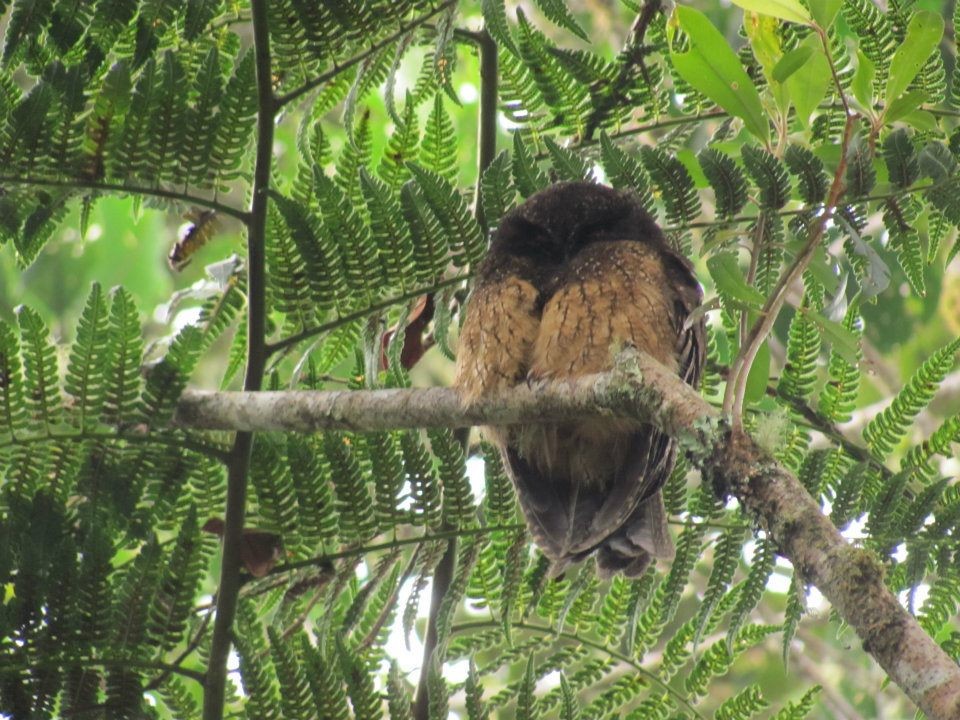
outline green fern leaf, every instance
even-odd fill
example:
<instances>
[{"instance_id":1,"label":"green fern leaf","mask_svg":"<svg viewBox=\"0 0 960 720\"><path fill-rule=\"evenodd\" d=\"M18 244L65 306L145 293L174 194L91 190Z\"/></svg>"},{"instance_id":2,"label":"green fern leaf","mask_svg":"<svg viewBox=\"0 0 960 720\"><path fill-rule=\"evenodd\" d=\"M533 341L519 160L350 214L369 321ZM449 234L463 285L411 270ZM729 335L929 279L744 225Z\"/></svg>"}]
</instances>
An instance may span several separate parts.
<instances>
[{"instance_id":1,"label":"green fern leaf","mask_svg":"<svg viewBox=\"0 0 960 720\"><path fill-rule=\"evenodd\" d=\"M236 651L239 657L239 670L245 696L245 710L250 717L262 718L266 720L282 720L281 701L276 670L266 642L263 636L263 628L256 615L256 608L251 600L241 600L237 612L238 630L235 634Z\"/></svg>"},{"instance_id":2,"label":"green fern leaf","mask_svg":"<svg viewBox=\"0 0 960 720\"><path fill-rule=\"evenodd\" d=\"M336 506L340 519L339 528L340 536L343 542L356 542L371 538L376 532L376 523L373 508L373 503L365 483L355 443L348 437L338 433L328 432L323 435L323 448L330 467L336 498Z\"/></svg>"},{"instance_id":3,"label":"green fern leaf","mask_svg":"<svg viewBox=\"0 0 960 720\"><path fill-rule=\"evenodd\" d=\"M302 536L308 549L312 551L320 544L334 541L337 536L338 520L332 488L329 468L324 462L324 455L309 442L298 435L290 434L287 438L287 465L297 495L298 521L298 534Z\"/></svg>"},{"instance_id":4,"label":"green fern leaf","mask_svg":"<svg viewBox=\"0 0 960 720\"><path fill-rule=\"evenodd\" d=\"M816 685L806 692L802 698L796 703L790 703L778 712L771 720L804 720L813 708L816 701L817 696L821 690L820 686Z\"/></svg>"},{"instance_id":5,"label":"green fern leaf","mask_svg":"<svg viewBox=\"0 0 960 720\"><path fill-rule=\"evenodd\" d=\"M203 338L199 330L194 326L186 326L175 336L163 358L155 365L151 367L142 393L138 410L141 422L153 426L165 425L172 416L179 398L198 360Z\"/></svg>"},{"instance_id":6,"label":"green fern leaf","mask_svg":"<svg viewBox=\"0 0 960 720\"><path fill-rule=\"evenodd\" d=\"M223 92L223 82L218 48L214 45L208 52L197 73L192 86L189 106L186 108L182 141L179 151L179 176L188 184L203 184L207 174L207 168L217 129L215 118L215 109L221 100Z\"/></svg>"},{"instance_id":7,"label":"green fern leaf","mask_svg":"<svg viewBox=\"0 0 960 720\"><path fill-rule=\"evenodd\" d=\"M518 8L517 13L519 36L517 44L520 57L532 77L541 96L553 112L556 124L575 129L579 133L583 128L582 114L588 103L587 92L559 63L550 51L552 45L547 38L528 22L522 9Z\"/></svg>"},{"instance_id":8,"label":"green fern leaf","mask_svg":"<svg viewBox=\"0 0 960 720\"><path fill-rule=\"evenodd\" d=\"M905 196L901 198L890 198L884 202L883 222L889 234L889 245L896 252L898 261L915 293L922 298L925 294L924 265L924 253L920 234L916 228L915 224L922 211L922 205L915 197Z\"/></svg>"},{"instance_id":9,"label":"green fern leaf","mask_svg":"<svg viewBox=\"0 0 960 720\"><path fill-rule=\"evenodd\" d=\"M887 136L883 143L883 156L891 183L898 188L905 189L911 186L919 176L920 168L916 150L910 137L906 130L902 128L898 128Z\"/></svg>"},{"instance_id":10,"label":"green fern leaf","mask_svg":"<svg viewBox=\"0 0 960 720\"><path fill-rule=\"evenodd\" d=\"M417 122L416 105L408 92L405 104L403 116L396 126L388 141L387 147L378 170L380 177L392 187L397 189L411 177L407 162L416 162L419 150L418 143L420 136Z\"/></svg>"},{"instance_id":11,"label":"green fern leaf","mask_svg":"<svg viewBox=\"0 0 960 720\"><path fill-rule=\"evenodd\" d=\"M955 225L960 225L960 164L944 144L937 142L930 142L921 152L918 159L920 168L924 175L931 178L934 182L933 186L926 192L927 199Z\"/></svg>"},{"instance_id":12,"label":"green fern leaf","mask_svg":"<svg viewBox=\"0 0 960 720\"><path fill-rule=\"evenodd\" d=\"M845 176L845 189L847 196L851 198L861 198L867 196L876 184L876 174L873 164L873 150L857 135L850 144L847 154L847 164Z\"/></svg>"},{"instance_id":13,"label":"green fern leaf","mask_svg":"<svg viewBox=\"0 0 960 720\"><path fill-rule=\"evenodd\" d=\"M469 659L469 667L465 691L465 703L468 720L486 720L489 716L482 698L483 687L478 676L477 669L473 658Z\"/></svg>"},{"instance_id":14,"label":"green fern leaf","mask_svg":"<svg viewBox=\"0 0 960 720\"><path fill-rule=\"evenodd\" d=\"M746 178L733 159L726 154L713 148L705 148L697 156L702 169L715 194L715 211L718 218L723 219L731 218L741 211L748 198Z\"/></svg>"},{"instance_id":15,"label":"green fern leaf","mask_svg":"<svg viewBox=\"0 0 960 720\"><path fill-rule=\"evenodd\" d=\"M698 646L707 627L714 619L715 612L723 596L727 592L739 563L742 550L743 538L747 528L732 527L723 531L715 545L711 574L697 615L693 640L694 647Z\"/></svg>"},{"instance_id":16,"label":"green fern leaf","mask_svg":"<svg viewBox=\"0 0 960 720\"><path fill-rule=\"evenodd\" d=\"M287 641L274 626L269 626L267 630L270 651L279 681L280 702L284 718L308 718L315 717L316 709L312 702L310 686L302 665L293 648L293 643Z\"/></svg>"},{"instance_id":17,"label":"green fern leaf","mask_svg":"<svg viewBox=\"0 0 960 720\"><path fill-rule=\"evenodd\" d=\"M400 203L387 184L361 169L361 186L366 200L370 218L371 239L379 254L385 273L384 279L387 285L398 287L406 287L414 254L414 248L409 227L403 220Z\"/></svg>"},{"instance_id":18,"label":"green fern leaf","mask_svg":"<svg viewBox=\"0 0 960 720\"><path fill-rule=\"evenodd\" d=\"M191 508L182 523L162 576L157 593L152 602L149 611L147 634L161 651L166 651L175 647L182 639L193 609L193 602L209 556L204 550L195 508Z\"/></svg>"},{"instance_id":19,"label":"green fern leaf","mask_svg":"<svg viewBox=\"0 0 960 720\"><path fill-rule=\"evenodd\" d=\"M666 216L668 223L676 225L687 225L699 214L700 208L699 198L692 178L681 162L660 148L644 146L639 150L643 164L660 193L666 209Z\"/></svg>"},{"instance_id":20,"label":"green fern leaf","mask_svg":"<svg viewBox=\"0 0 960 720\"><path fill-rule=\"evenodd\" d=\"M146 176L155 182L159 180L178 181L182 172L180 152L184 144L185 117L187 113L187 87L184 71L175 53L168 51L163 56L163 63L158 69L159 77L157 82L155 100L152 107L148 133L150 168Z\"/></svg>"},{"instance_id":21,"label":"green fern leaf","mask_svg":"<svg viewBox=\"0 0 960 720\"><path fill-rule=\"evenodd\" d=\"M549 183L547 178L537 165L534 157L530 153L520 132L514 132L513 137L513 149L512 170L515 183L521 195L526 198L545 188Z\"/></svg>"},{"instance_id":22,"label":"green fern leaf","mask_svg":"<svg viewBox=\"0 0 960 720\"><path fill-rule=\"evenodd\" d=\"M388 708L390 720L412 720L411 708L412 704L404 679L395 660L390 661L390 670L387 680ZM468 675L467 698L468 720L474 720L474 715L470 714L471 710L470 685ZM471 662L471 672L475 669ZM484 716L477 715L478 719Z\"/></svg>"},{"instance_id":23,"label":"green fern leaf","mask_svg":"<svg viewBox=\"0 0 960 720\"><path fill-rule=\"evenodd\" d=\"M869 463L857 463L845 471L843 476L836 486L830 517L834 524L842 528L852 518L859 514L862 508L862 499L865 487L872 481L872 472Z\"/></svg>"},{"instance_id":24,"label":"green fern leaf","mask_svg":"<svg viewBox=\"0 0 960 720\"><path fill-rule=\"evenodd\" d=\"M547 136L544 141L551 158L553 168L560 180L577 181L594 181L593 172L590 165L574 151L567 148L563 148Z\"/></svg>"},{"instance_id":25,"label":"green fern leaf","mask_svg":"<svg viewBox=\"0 0 960 720\"><path fill-rule=\"evenodd\" d=\"M639 202L652 215L655 211L654 203L649 186L649 179L640 162L634 157L617 146L605 132L601 130L600 141L600 160L608 179L612 186L618 189L631 190L637 194Z\"/></svg>"},{"instance_id":26,"label":"green fern leaf","mask_svg":"<svg viewBox=\"0 0 960 720\"><path fill-rule=\"evenodd\" d=\"M851 0L842 5L841 10L844 18L860 39L859 47L876 67L876 74L873 85L875 94L885 86L890 60L896 52L897 45L890 19L869 0Z\"/></svg>"},{"instance_id":27,"label":"green fern leaf","mask_svg":"<svg viewBox=\"0 0 960 720\"><path fill-rule=\"evenodd\" d=\"M942 575L932 584L930 591L919 612L919 622L926 632L935 637L955 615L960 604L960 576L953 570Z\"/></svg>"},{"instance_id":28,"label":"green fern leaf","mask_svg":"<svg viewBox=\"0 0 960 720\"><path fill-rule=\"evenodd\" d=\"M901 463L901 469L916 468L924 475L928 477L933 476L937 470L930 464L931 457L938 454L944 457L950 457L952 453L952 444L960 441L960 415L953 415L945 420L926 440L908 451Z\"/></svg>"},{"instance_id":29,"label":"green fern leaf","mask_svg":"<svg viewBox=\"0 0 960 720\"><path fill-rule=\"evenodd\" d=\"M421 165L443 177L449 181L454 182L458 171L457 148L457 141L453 124L444 108L442 95L437 93L434 98L434 107L427 120L418 158Z\"/></svg>"},{"instance_id":30,"label":"green fern leaf","mask_svg":"<svg viewBox=\"0 0 960 720\"><path fill-rule=\"evenodd\" d=\"M400 442L408 479L410 483L414 509L419 522L433 529L439 529L442 521L441 494L439 483L431 458L418 433L408 431L401 434Z\"/></svg>"},{"instance_id":31,"label":"green fern leaf","mask_svg":"<svg viewBox=\"0 0 960 720\"><path fill-rule=\"evenodd\" d=\"M514 206L516 191L511 178L511 159L508 151L501 151L484 171L481 179L480 188L481 192L480 199L484 226L489 229L496 227L503 216Z\"/></svg>"},{"instance_id":32,"label":"green fern leaf","mask_svg":"<svg viewBox=\"0 0 960 720\"><path fill-rule=\"evenodd\" d=\"M445 429L429 429L428 434L432 451L438 460L438 473L443 489L443 511L444 523L456 529L476 526L476 511L474 499L466 472L466 460L461 443L456 438L451 430Z\"/></svg>"},{"instance_id":33,"label":"green fern leaf","mask_svg":"<svg viewBox=\"0 0 960 720\"><path fill-rule=\"evenodd\" d=\"M23 360L25 405L31 423L38 425L46 432L50 432L52 426L60 422L62 410L62 400L59 387L56 350L51 340L49 330L35 310L26 306L19 306L16 311L21 335L21 349Z\"/></svg>"},{"instance_id":34,"label":"green fern leaf","mask_svg":"<svg viewBox=\"0 0 960 720\"><path fill-rule=\"evenodd\" d=\"M546 17L558 26L571 32L585 41L590 41L584 30L579 25L571 13L566 3L561 0L536 0L536 4Z\"/></svg>"},{"instance_id":35,"label":"green fern leaf","mask_svg":"<svg viewBox=\"0 0 960 720\"><path fill-rule=\"evenodd\" d=\"M786 361L777 386L778 393L787 399L802 403L806 402L811 395L816 379L816 368L820 350L820 333L806 311L809 310L809 301L806 297L791 321L788 336Z\"/></svg>"},{"instance_id":36,"label":"green fern leaf","mask_svg":"<svg viewBox=\"0 0 960 720\"><path fill-rule=\"evenodd\" d=\"M509 120L519 126L531 125L537 128L545 117L545 103L539 92L532 76L518 56L502 49L498 54L498 61L500 77L500 97L501 109Z\"/></svg>"},{"instance_id":37,"label":"green fern leaf","mask_svg":"<svg viewBox=\"0 0 960 720\"><path fill-rule=\"evenodd\" d=\"M321 233L319 220L302 206L289 199L274 193L272 196L289 230L306 272L306 278L312 292L314 303L322 310L328 310L335 306L348 293L345 274L342 270L342 261L338 244L326 233Z\"/></svg>"},{"instance_id":38,"label":"green fern leaf","mask_svg":"<svg viewBox=\"0 0 960 720\"><path fill-rule=\"evenodd\" d=\"M226 183L240 176L240 168L249 143L254 124L252 120L256 110L256 99L254 61L253 52L248 51L243 54L237 62L233 74L227 84L219 103L217 113L213 121L216 131L211 150L206 184L216 188L224 188Z\"/></svg>"},{"instance_id":39,"label":"green fern leaf","mask_svg":"<svg viewBox=\"0 0 960 720\"><path fill-rule=\"evenodd\" d=\"M311 646L305 633L300 635L301 643L300 654L308 668L306 674L310 687L314 705L320 717L326 720L347 720L351 717L346 695L344 682L340 670L339 663L330 661L320 650Z\"/></svg>"},{"instance_id":40,"label":"green fern leaf","mask_svg":"<svg viewBox=\"0 0 960 720\"><path fill-rule=\"evenodd\" d=\"M815 205L823 201L828 189L828 179L822 161L807 148L799 145L790 145L784 155L784 160L791 173L797 176L799 193L804 202L809 205Z\"/></svg>"},{"instance_id":41,"label":"green fern leaf","mask_svg":"<svg viewBox=\"0 0 960 720\"><path fill-rule=\"evenodd\" d=\"M758 604L774 568L776 557L773 542L767 538L758 540L748 576L741 588L736 605L731 614L726 642L726 648L732 652L749 615Z\"/></svg>"},{"instance_id":42,"label":"green fern leaf","mask_svg":"<svg viewBox=\"0 0 960 720\"><path fill-rule=\"evenodd\" d=\"M748 720L761 711L769 707L769 703L762 697L760 687L755 684L751 684L721 704L714 715L715 720Z\"/></svg>"},{"instance_id":43,"label":"green fern leaf","mask_svg":"<svg viewBox=\"0 0 960 720\"><path fill-rule=\"evenodd\" d=\"M789 176L783 163L773 155L758 147L751 145L745 145L742 149L742 157L746 170L760 191L760 204L762 208L781 209L790 198L791 190Z\"/></svg>"},{"instance_id":44,"label":"green fern leaf","mask_svg":"<svg viewBox=\"0 0 960 720\"><path fill-rule=\"evenodd\" d=\"M531 654L528 658L523 680L517 700L517 709L516 714L517 720L533 720L538 717L537 699L534 693L535 687L534 656Z\"/></svg>"},{"instance_id":45,"label":"green fern leaf","mask_svg":"<svg viewBox=\"0 0 960 720\"><path fill-rule=\"evenodd\" d=\"M458 266L479 262L485 254L486 246L480 227L470 212L464 199L454 186L438 174L413 164L408 165L428 205L444 229L448 246L453 253L453 263Z\"/></svg>"},{"instance_id":46,"label":"green fern leaf","mask_svg":"<svg viewBox=\"0 0 960 720\"><path fill-rule=\"evenodd\" d=\"M316 313L305 263L294 242L291 231L281 213L278 203L270 203L268 211L266 237L266 258L273 309L284 315L284 333L293 334L313 326Z\"/></svg>"},{"instance_id":47,"label":"green fern leaf","mask_svg":"<svg viewBox=\"0 0 960 720\"><path fill-rule=\"evenodd\" d=\"M251 484L257 500L257 512L265 524L265 528L280 534L283 539L284 547L296 557L307 556L301 546L298 522L299 515L296 490L292 478L276 441L269 436L259 435L256 440L252 455L250 472Z\"/></svg>"},{"instance_id":48,"label":"green fern leaf","mask_svg":"<svg viewBox=\"0 0 960 720\"><path fill-rule=\"evenodd\" d=\"M446 232L439 220L429 206L419 186L412 179L401 188L400 201L404 218L410 230L414 248L413 262L416 279L419 285L427 285L432 283L443 274L446 267L447 245L450 241L446 236Z\"/></svg>"},{"instance_id":49,"label":"green fern leaf","mask_svg":"<svg viewBox=\"0 0 960 720\"><path fill-rule=\"evenodd\" d=\"M892 404L871 421L864 430L863 435L871 450L877 457L884 458L891 452L895 444L903 438L913 419L932 399L939 385L955 363L955 357L960 348L960 338L940 349L924 362L894 399Z\"/></svg>"},{"instance_id":50,"label":"green fern leaf","mask_svg":"<svg viewBox=\"0 0 960 720\"><path fill-rule=\"evenodd\" d=\"M783 628L782 651L782 657L785 668L788 664L790 648L805 609L804 589L797 573L795 571L791 578L791 582L787 594L787 598Z\"/></svg>"},{"instance_id":51,"label":"green fern leaf","mask_svg":"<svg viewBox=\"0 0 960 720\"><path fill-rule=\"evenodd\" d=\"M0 321L0 376L4 380L0 385L0 430L4 434L14 435L26 430L28 425L24 390L19 338L7 323Z\"/></svg>"},{"instance_id":52,"label":"green fern leaf","mask_svg":"<svg viewBox=\"0 0 960 720\"><path fill-rule=\"evenodd\" d=\"M851 416L859 390L861 376L859 366L849 362L840 354L835 351L831 351L828 367L828 379L820 394L818 402L818 412L829 421L836 423L846 422ZM849 331L858 339L863 333L863 323L855 303L849 309L844 319L844 328Z\"/></svg>"},{"instance_id":53,"label":"green fern leaf","mask_svg":"<svg viewBox=\"0 0 960 720\"><path fill-rule=\"evenodd\" d=\"M518 55L518 50L511 34L507 18L503 0L481 0L481 8L485 28L501 47L506 47L513 55Z\"/></svg>"}]
</instances>

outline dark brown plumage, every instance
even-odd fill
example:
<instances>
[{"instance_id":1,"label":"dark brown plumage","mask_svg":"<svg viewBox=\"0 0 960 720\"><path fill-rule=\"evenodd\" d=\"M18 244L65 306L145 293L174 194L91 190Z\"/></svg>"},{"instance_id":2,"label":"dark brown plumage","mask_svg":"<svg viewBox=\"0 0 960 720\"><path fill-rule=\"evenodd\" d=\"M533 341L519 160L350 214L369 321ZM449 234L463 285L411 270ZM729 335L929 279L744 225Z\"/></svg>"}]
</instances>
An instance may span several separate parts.
<instances>
[{"instance_id":1,"label":"dark brown plumage","mask_svg":"<svg viewBox=\"0 0 960 720\"><path fill-rule=\"evenodd\" d=\"M455 384L466 402L494 393L525 381L571 377L610 370L616 351L628 344L646 352L697 387L704 360L704 326L701 318L685 329L685 321L702 300L690 263L668 245L661 231L633 195L592 183L560 183L534 195L503 218L478 273L461 335ZM594 420L484 429L489 439L498 446L536 543L553 562L553 574L595 552L600 573L605 576L621 571L630 576L639 576L654 558L672 558L673 551L660 489L674 466L675 442L651 426L630 420Z\"/></svg>"}]
</instances>

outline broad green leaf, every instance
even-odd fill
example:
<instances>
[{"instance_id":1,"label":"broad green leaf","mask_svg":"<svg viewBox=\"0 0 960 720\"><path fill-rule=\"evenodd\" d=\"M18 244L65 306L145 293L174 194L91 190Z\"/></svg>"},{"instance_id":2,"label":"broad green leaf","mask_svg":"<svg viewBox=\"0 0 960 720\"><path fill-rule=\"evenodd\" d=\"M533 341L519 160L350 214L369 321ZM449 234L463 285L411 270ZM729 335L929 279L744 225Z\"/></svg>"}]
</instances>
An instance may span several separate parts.
<instances>
[{"instance_id":1,"label":"broad green leaf","mask_svg":"<svg viewBox=\"0 0 960 720\"><path fill-rule=\"evenodd\" d=\"M872 88L876 70L874 64L859 47L857 50L858 66L852 81L852 88L854 96L861 105L865 108L870 108L873 103L873 93Z\"/></svg>"},{"instance_id":2,"label":"broad green leaf","mask_svg":"<svg viewBox=\"0 0 960 720\"><path fill-rule=\"evenodd\" d=\"M790 75L786 80L785 84L788 89L799 120L804 128L808 126L810 115L814 112L826 93L831 81L831 75L828 61L815 35L810 35L796 49L809 48L810 54L805 63Z\"/></svg>"},{"instance_id":3,"label":"broad green leaf","mask_svg":"<svg viewBox=\"0 0 960 720\"><path fill-rule=\"evenodd\" d=\"M748 11L744 13L743 26L749 40L754 55L760 64L776 104L781 113L785 113L789 110L790 100L788 89L778 80L774 76L774 70L779 61L783 58L784 53L782 45L780 28L781 24L777 19L771 16Z\"/></svg>"},{"instance_id":4,"label":"broad green leaf","mask_svg":"<svg viewBox=\"0 0 960 720\"><path fill-rule=\"evenodd\" d=\"M673 64L679 74L691 85L727 111L743 120L748 130L765 143L769 136L768 120L762 106L758 92L725 39L704 14L686 6L677 6L676 16L681 26L690 38L690 50L683 53L671 53Z\"/></svg>"},{"instance_id":5,"label":"broad green leaf","mask_svg":"<svg viewBox=\"0 0 960 720\"><path fill-rule=\"evenodd\" d=\"M826 29L831 25L837 13L842 5L843 0L808 0L807 4L814 19L821 28Z\"/></svg>"},{"instance_id":6,"label":"broad green leaf","mask_svg":"<svg viewBox=\"0 0 960 720\"><path fill-rule=\"evenodd\" d=\"M787 21L804 24L810 24L812 19L809 12L796 0L733 0L734 4L746 10L775 17Z\"/></svg>"},{"instance_id":7,"label":"broad green leaf","mask_svg":"<svg viewBox=\"0 0 960 720\"><path fill-rule=\"evenodd\" d=\"M778 82L783 83L794 73L800 69L808 60L813 53L813 49L808 46L801 45L782 56L773 69L772 74L772 78Z\"/></svg>"},{"instance_id":8,"label":"broad green leaf","mask_svg":"<svg viewBox=\"0 0 960 720\"><path fill-rule=\"evenodd\" d=\"M762 293L747 283L740 269L736 254L732 252L720 252L707 260L708 270L715 283L718 293L729 299L752 308L759 308L763 306L765 299Z\"/></svg>"},{"instance_id":9,"label":"broad green leaf","mask_svg":"<svg viewBox=\"0 0 960 720\"><path fill-rule=\"evenodd\" d=\"M904 38L891 60L885 95L887 105L898 99L917 75L923 65L939 43L944 31L944 21L941 15L927 11L919 11L911 18Z\"/></svg>"},{"instance_id":10,"label":"broad green leaf","mask_svg":"<svg viewBox=\"0 0 960 720\"><path fill-rule=\"evenodd\" d=\"M770 371L771 354L768 342L764 341L760 347L750 368L745 388L744 397L745 404L750 405L758 402L765 397Z\"/></svg>"},{"instance_id":11,"label":"broad green leaf","mask_svg":"<svg viewBox=\"0 0 960 720\"><path fill-rule=\"evenodd\" d=\"M895 99L889 104L884 113L884 119L885 123L890 124L907 116L911 113L918 109L924 100L926 93L922 90L913 90L902 95Z\"/></svg>"}]
</instances>

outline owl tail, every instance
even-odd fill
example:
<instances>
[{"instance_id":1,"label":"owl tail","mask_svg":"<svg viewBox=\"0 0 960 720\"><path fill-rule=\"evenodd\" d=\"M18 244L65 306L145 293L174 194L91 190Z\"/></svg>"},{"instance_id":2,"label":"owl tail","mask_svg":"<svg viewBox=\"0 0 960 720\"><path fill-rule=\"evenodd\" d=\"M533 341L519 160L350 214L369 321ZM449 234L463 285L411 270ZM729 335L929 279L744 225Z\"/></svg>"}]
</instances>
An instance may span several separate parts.
<instances>
[{"instance_id":1,"label":"owl tail","mask_svg":"<svg viewBox=\"0 0 960 720\"><path fill-rule=\"evenodd\" d=\"M668 560L673 559L675 552L674 546L667 528L667 516L661 492L657 492L642 501L620 528L603 542L598 549L597 558L598 575L607 579L619 571L628 577L637 577L643 573L654 558Z\"/></svg>"}]
</instances>

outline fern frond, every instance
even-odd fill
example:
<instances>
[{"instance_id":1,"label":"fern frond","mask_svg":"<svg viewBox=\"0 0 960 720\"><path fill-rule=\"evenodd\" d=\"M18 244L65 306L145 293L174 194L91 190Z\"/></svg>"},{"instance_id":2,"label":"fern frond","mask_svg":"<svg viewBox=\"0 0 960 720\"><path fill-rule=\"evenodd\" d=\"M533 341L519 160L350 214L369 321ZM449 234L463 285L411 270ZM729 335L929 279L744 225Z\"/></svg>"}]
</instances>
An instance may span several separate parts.
<instances>
[{"instance_id":1,"label":"fern frond","mask_svg":"<svg viewBox=\"0 0 960 720\"><path fill-rule=\"evenodd\" d=\"M643 164L660 193L666 209L666 218L668 223L676 225L687 225L700 213L700 203L693 180L685 166L673 156L659 148L643 146L640 151Z\"/></svg>"},{"instance_id":2,"label":"fern frond","mask_svg":"<svg viewBox=\"0 0 960 720\"><path fill-rule=\"evenodd\" d=\"M896 252L898 261L914 292L921 297L927 293L924 278L924 253L920 234L914 225L922 211L922 205L915 197L906 196L901 198L890 198L884 203L883 222L889 234L891 248Z\"/></svg>"},{"instance_id":3,"label":"fern frond","mask_svg":"<svg viewBox=\"0 0 960 720\"><path fill-rule=\"evenodd\" d=\"M508 151L501 151L484 171L480 183L481 194L480 198L483 211L483 218L486 228L494 228L498 225L501 218L514 206L516 191L511 178L511 159Z\"/></svg>"},{"instance_id":4,"label":"fern frond","mask_svg":"<svg viewBox=\"0 0 960 720\"><path fill-rule=\"evenodd\" d=\"M559 146L551 137L545 137L544 141L552 161L553 168L559 180L578 181L593 181L593 171L589 164L573 150Z\"/></svg>"},{"instance_id":5,"label":"fern frond","mask_svg":"<svg viewBox=\"0 0 960 720\"><path fill-rule=\"evenodd\" d=\"M916 150L911 138L905 129L899 128L889 134L884 141L882 150L890 181L897 187L903 189L910 187L919 177L920 168Z\"/></svg>"},{"instance_id":6,"label":"fern frond","mask_svg":"<svg viewBox=\"0 0 960 720\"><path fill-rule=\"evenodd\" d=\"M777 386L778 393L791 400L805 403L812 392L816 377L816 366L820 351L820 333L806 311L810 306L806 298L791 320L788 336L786 361Z\"/></svg>"},{"instance_id":7,"label":"fern frond","mask_svg":"<svg viewBox=\"0 0 960 720\"><path fill-rule=\"evenodd\" d=\"M479 226L471 214L463 197L452 184L438 174L410 163L408 166L423 193L424 198L445 231L448 246L453 252L452 261L458 266L479 262L487 248Z\"/></svg>"},{"instance_id":8,"label":"fern frond","mask_svg":"<svg viewBox=\"0 0 960 720\"><path fill-rule=\"evenodd\" d=\"M715 194L715 211L718 218L723 219L731 218L741 211L747 200L747 183L743 173L732 158L721 151L708 147L701 151L697 157L703 171Z\"/></svg>"},{"instance_id":9,"label":"fern frond","mask_svg":"<svg viewBox=\"0 0 960 720\"><path fill-rule=\"evenodd\" d=\"M818 684L809 689L798 702L793 702L789 703L774 716L771 720L804 720L814 707L817 696L822 689Z\"/></svg>"},{"instance_id":10,"label":"fern frond","mask_svg":"<svg viewBox=\"0 0 960 720\"><path fill-rule=\"evenodd\" d=\"M26 402L23 395L24 387L19 339L14 331L7 323L0 321L0 376L4 380L0 385L0 430L5 434L15 435L26 430L28 426Z\"/></svg>"},{"instance_id":11,"label":"fern frond","mask_svg":"<svg viewBox=\"0 0 960 720\"><path fill-rule=\"evenodd\" d=\"M609 181L614 188L631 190L637 194L639 202L650 213L654 213L654 205L649 186L649 178L638 160L617 146L605 132L601 130L600 141L600 160Z\"/></svg>"},{"instance_id":12,"label":"fern frond","mask_svg":"<svg viewBox=\"0 0 960 720\"><path fill-rule=\"evenodd\" d=\"M835 351L831 351L828 367L828 379L819 396L818 405L818 412L829 421L836 423L846 422L851 416L859 390L861 374L858 364L852 364ZM856 305L852 304L844 318L844 328L852 333L857 339L863 333L863 323Z\"/></svg>"},{"instance_id":13,"label":"fern frond","mask_svg":"<svg viewBox=\"0 0 960 720\"><path fill-rule=\"evenodd\" d=\"M960 338L940 349L921 365L889 406L870 422L864 430L863 435L873 453L879 457L886 457L904 436L912 420L932 399L942 380L954 365L957 353L960 349Z\"/></svg>"},{"instance_id":14,"label":"fern frond","mask_svg":"<svg viewBox=\"0 0 960 720\"><path fill-rule=\"evenodd\" d=\"M399 200L385 183L373 176L364 169L361 172L361 184L370 218L371 241L377 249L385 275L384 279L387 285L395 287L405 287L410 274L410 269L415 252L409 226L404 222Z\"/></svg>"},{"instance_id":15,"label":"fern frond","mask_svg":"<svg viewBox=\"0 0 960 720\"><path fill-rule=\"evenodd\" d=\"M412 496L415 515L421 523L430 528L439 528L442 520L441 492L439 482L430 456L418 433L408 431L401 434L400 443Z\"/></svg>"},{"instance_id":16,"label":"fern frond","mask_svg":"<svg viewBox=\"0 0 960 720\"><path fill-rule=\"evenodd\" d=\"M56 350L51 340L49 331L38 313L30 307L20 306L16 311L21 336L20 340L23 365L25 407L31 423L40 426L44 431L49 433L52 426L60 422L62 411L62 399L60 393L56 354Z\"/></svg>"},{"instance_id":17,"label":"fern frond","mask_svg":"<svg viewBox=\"0 0 960 720\"><path fill-rule=\"evenodd\" d=\"M789 176L783 163L773 155L756 146L746 144L742 149L741 155L747 172L760 191L760 204L762 208L779 209L783 207L790 198L791 190Z\"/></svg>"},{"instance_id":18,"label":"fern frond","mask_svg":"<svg viewBox=\"0 0 960 720\"><path fill-rule=\"evenodd\" d=\"M723 702L714 715L715 720L748 720L761 711L769 707L769 703L763 698L760 687L756 684L750 684L734 696Z\"/></svg>"},{"instance_id":19,"label":"fern frond","mask_svg":"<svg viewBox=\"0 0 960 720\"><path fill-rule=\"evenodd\" d=\"M807 148L793 143L787 149L784 155L784 160L791 173L797 176L799 193L804 202L809 205L815 205L823 201L826 195L828 187L828 179L822 161Z\"/></svg>"},{"instance_id":20,"label":"fern frond","mask_svg":"<svg viewBox=\"0 0 960 720\"><path fill-rule=\"evenodd\" d=\"M741 630L749 615L758 604L775 566L776 555L773 542L766 537L757 541L756 548L747 579L743 583L734 608L731 614L726 641L726 647L732 651L740 637Z\"/></svg>"},{"instance_id":21,"label":"fern frond","mask_svg":"<svg viewBox=\"0 0 960 720\"><path fill-rule=\"evenodd\" d=\"M336 507L339 514L339 531L342 542L358 542L372 537L376 532L376 524L372 501L362 471L361 462L357 455L357 446L349 437L338 433L328 432L323 435L323 449L330 467L336 498Z\"/></svg>"},{"instance_id":22,"label":"fern frond","mask_svg":"<svg viewBox=\"0 0 960 720\"><path fill-rule=\"evenodd\" d=\"M513 139L512 171L515 183L522 197L526 198L545 188L549 183L547 178L537 165L535 159L528 149L522 133L514 132Z\"/></svg>"},{"instance_id":23,"label":"fern frond","mask_svg":"<svg viewBox=\"0 0 960 720\"><path fill-rule=\"evenodd\" d=\"M282 720L281 701L276 670L265 639L263 627L257 617L253 601L241 600L237 612L238 631L235 639L239 663L239 670L245 696L246 710L250 716L270 720Z\"/></svg>"},{"instance_id":24,"label":"fern frond","mask_svg":"<svg viewBox=\"0 0 960 720\"><path fill-rule=\"evenodd\" d=\"M457 141L453 124L444 107L442 95L438 92L435 96L433 109L427 119L418 157L419 164L452 182L455 181L458 170L457 151Z\"/></svg>"}]
</instances>

